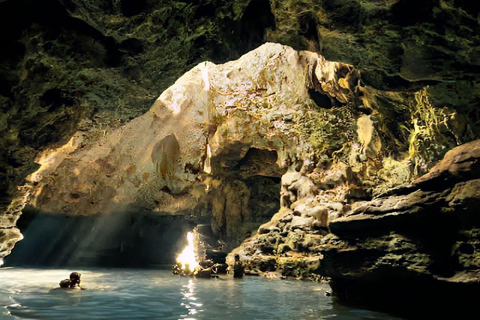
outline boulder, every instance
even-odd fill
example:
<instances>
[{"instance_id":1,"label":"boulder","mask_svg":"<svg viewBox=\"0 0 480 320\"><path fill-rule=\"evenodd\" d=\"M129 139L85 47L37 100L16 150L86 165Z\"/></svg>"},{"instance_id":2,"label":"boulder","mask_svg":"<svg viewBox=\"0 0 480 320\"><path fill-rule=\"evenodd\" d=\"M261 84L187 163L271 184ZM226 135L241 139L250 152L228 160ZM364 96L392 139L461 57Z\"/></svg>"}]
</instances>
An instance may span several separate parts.
<instances>
[{"instance_id":1,"label":"boulder","mask_svg":"<svg viewBox=\"0 0 480 320\"><path fill-rule=\"evenodd\" d=\"M334 293L345 301L372 306L382 305L387 309L406 314L418 314L418 310L425 310L420 314L440 314L473 319L480 317L480 309L475 297L480 296L480 249L479 242L480 216L477 209L480 205L480 139L453 149L428 173L406 186L394 189L370 201L365 202L342 217L330 222L330 230L335 235L324 239L320 251L323 256L321 271L323 275L331 277L331 283Z\"/></svg>"}]
</instances>

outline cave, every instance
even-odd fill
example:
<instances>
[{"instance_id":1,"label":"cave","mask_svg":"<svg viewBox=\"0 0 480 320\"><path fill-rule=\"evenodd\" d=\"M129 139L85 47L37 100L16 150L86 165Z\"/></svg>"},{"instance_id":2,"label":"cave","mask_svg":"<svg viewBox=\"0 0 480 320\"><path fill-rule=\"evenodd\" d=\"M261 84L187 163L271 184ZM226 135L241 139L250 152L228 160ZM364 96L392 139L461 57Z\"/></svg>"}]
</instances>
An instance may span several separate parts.
<instances>
[{"instance_id":1,"label":"cave","mask_svg":"<svg viewBox=\"0 0 480 320\"><path fill-rule=\"evenodd\" d=\"M318 107L322 108L329 109L333 107L332 99L326 95L322 94L318 92L314 89L310 89L309 92L309 94L311 98L315 103Z\"/></svg>"},{"instance_id":2,"label":"cave","mask_svg":"<svg viewBox=\"0 0 480 320\"><path fill-rule=\"evenodd\" d=\"M285 1L269 0L233 1L201 0L196 1L6 0L0 2L0 135L0 319L40 318L138 319L223 318L323 318L333 317L407 319L446 316L476 320L480 315L475 298L479 296L480 219L477 214L480 185L479 58L478 5L464 0L334 1ZM63 290L58 282L74 271L82 274L82 291ZM235 279L226 269L241 271L242 279Z\"/></svg>"}]
</instances>

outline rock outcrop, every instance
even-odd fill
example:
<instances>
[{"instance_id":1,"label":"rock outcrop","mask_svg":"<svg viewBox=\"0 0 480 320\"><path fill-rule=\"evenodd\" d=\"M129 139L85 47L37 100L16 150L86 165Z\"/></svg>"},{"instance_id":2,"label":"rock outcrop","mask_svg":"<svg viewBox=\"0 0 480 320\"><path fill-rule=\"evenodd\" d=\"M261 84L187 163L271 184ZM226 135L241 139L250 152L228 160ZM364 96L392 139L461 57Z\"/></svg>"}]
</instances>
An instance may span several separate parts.
<instances>
[{"instance_id":1,"label":"rock outcrop","mask_svg":"<svg viewBox=\"0 0 480 320\"><path fill-rule=\"evenodd\" d=\"M456 112L445 108L438 110L431 105L424 90L408 94L382 91L363 85L359 71L350 65L328 61L316 53L305 51L300 52L278 44L266 44L234 61L221 65L205 62L192 69L162 94L148 112L92 142L87 132L79 131L62 147L43 151L36 160L42 167L29 177L30 184L25 187L19 203L24 205L27 198L30 209L47 213L71 215L94 215L127 211L148 211L163 215L176 215L198 222L210 222L214 233L224 243L227 250L236 246L282 208L268 228L282 235L279 239L260 240L265 253L290 255L309 253L317 262L318 245L330 221L344 214L355 200L366 199L390 187L407 181L424 170L456 141L450 124ZM398 136L393 144L379 135L388 115L384 113L386 104L405 107L404 122L395 126L414 127L410 136ZM419 147L428 139L431 149L424 150ZM18 231L8 242L10 248L17 239ZM10 223L14 229L17 213Z\"/></svg>"},{"instance_id":2,"label":"rock outcrop","mask_svg":"<svg viewBox=\"0 0 480 320\"><path fill-rule=\"evenodd\" d=\"M282 208L270 221L259 228L257 234L246 241L230 255L229 261L235 253L240 254L247 263L248 272L259 273L277 272L286 277L304 278L318 280L329 278L333 291L342 301L420 317L440 314L470 318L478 317L480 311L476 299L480 293L480 217L477 209L480 204L480 139L452 149L444 158L426 174L406 185L389 190L369 201L356 201L349 204L321 193L319 189L298 172L287 172L282 179Z\"/></svg>"},{"instance_id":3,"label":"rock outcrop","mask_svg":"<svg viewBox=\"0 0 480 320\"><path fill-rule=\"evenodd\" d=\"M373 306L383 306L387 309L410 313L416 309L423 314L446 314L457 317L474 318L480 316L480 307L476 301L480 293L480 217L477 210L480 205L480 141L476 140L453 149L427 174L413 181L410 185L394 189L372 200L363 203L343 217L334 220L328 225L333 235L326 236L319 251L323 256L320 273L331 278L331 285L335 293L345 301Z\"/></svg>"},{"instance_id":4,"label":"rock outcrop","mask_svg":"<svg viewBox=\"0 0 480 320\"><path fill-rule=\"evenodd\" d=\"M268 221L280 206L280 179L290 165L311 166L319 156L314 146L322 144L322 152L330 154L347 142L346 137L353 134L356 110L359 85L358 71L349 65L326 61L323 57L311 52L297 52L291 48L277 44L266 44L236 60L219 66L209 62L200 64L187 73L161 95L147 113L106 135L95 143L86 143L84 132L77 132L68 143L60 148L43 152L38 159L41 168L29 177L29 208L43 212L70 215L96 215L110 212L137 211L148 211L163 215L183 216L194 221L210 220L214 233L225 242L227 249L237 245L262 223ZM315 136L315 125L331 121L326 128L321 128L323 135ZM324 139L337 134L342 135L331 145ZM329 109L336 104L339 109Z\"/></svg>"},{"instance_id":5,"label":"rock outcrop","mask_svg":"<svg viewBox=\"0 0 480 320\"><path fill-rule=\"evenodd\" d=\"M383 119L378 119L378 133L391 148L404 150L404 140L414 128L412 124L403 126L410 116L408 94L427 86L425 93L432 105L439 110L448 107L449 127L458 144L478 138L478 124L469 120L478 118L478 58L478 8L467 1L453 0L422 0L362 1L358 0L316 1L237 0L233 1L206 0L189 2L173 0L157 1L113 1L45 0L41 4L27 0L7 0L0 3L0 29L7 30L1 38L0 73L0 211L5 212L13 199L24 196L16 188L24 185L26 176L38 169L35 160L37 152L65 144L78 131L84 132L84 144L93 143L107 133L147 111L158 94L200 61L208 60L219 63L234 59L267 41L289 45L296 49L318 52L331 61L342 61L356 66L362 73L362 82L371 87L392 92L387 99L372 92L362 95L364 109L368 112L370 104L382 108ZM438 132L425 131L420 120L415 143L419 153L435 153L429 142ZM419 114L429 114L424 110L419 110Z\"/></svg>"}]
</instances>

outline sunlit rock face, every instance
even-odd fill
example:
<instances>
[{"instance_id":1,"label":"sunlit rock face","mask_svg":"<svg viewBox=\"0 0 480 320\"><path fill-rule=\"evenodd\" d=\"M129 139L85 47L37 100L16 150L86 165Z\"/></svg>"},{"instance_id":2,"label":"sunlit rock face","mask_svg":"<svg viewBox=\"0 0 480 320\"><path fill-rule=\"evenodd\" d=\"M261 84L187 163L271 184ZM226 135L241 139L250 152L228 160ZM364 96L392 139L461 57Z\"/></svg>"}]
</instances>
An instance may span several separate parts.
<instances>
[{"instance_id":1,"label":"sunlit rock face","mask_svg":"<svg viewBox=\"0 0 480 320\"><path fill-rule=\"evenodd\" d=\"M0 141L0 211L5 211L12 200L21 195L16 188L25 184L25 177L36 170L35 155L44 149L65 144L76 131L82 131L84 143L89 144L148 110L158 94L200 61L208 60L219 63L234 59L267 41L282 43L297 49L318 52L331 61L340 61L354 65L362 72L362 82L377 89L396 92L388 100L373 93L362 98L377 105L385 116L379 129L385 140L399 149L404 148L401 136L408 136L414 125L398 126L408 118L408 101L400 92L414 92L427 85L426 94L434 108L453 108L457 113L449 125L459 144L478 138L478 125L469 119L478 118L478 63L478 8L468 1L453 0L413 2L409 0L378 1L374 0L305 1L243 0L228 1L210 0L189 2L172 0L158 1L72 1L50 0L39 3L26 0L7 0L0 3L0 28L8 31L0 40L3 49L0 58Z\"/></svg>"},{"instance_id":2,"label":"sunlit rock face","mask_svg":"<svg viewBox=\"0 0 480 320\"><path fill-rule=\"evenodd\" d=\"M276 226L288 241L285 246L281 239L263 239L271 244L263 246L269 255L309 252L318 261L316 248L330 221L346 212L353 201L367 198L392 186L407 182L428 168L455 143L455 111L445 108L438 110L432 107L424 90L411 93L381 91L364 85L359 71L351 65L328 61L318 54L306 51L298 52L289 47L269 43L245 55L241 59L221 65L205 62L195 67L162 93L148 112L92 142L87 132L79 131L62 147L43 151L36 160L42 167L32 174L25 189L30 207L48 213L72 215L94 215L127 211L145 210L162 215L179 215L194 221L210 221L213 232L224 244L224 249L232 249L273 216L284 224ZM387 105L405 109L401 121L392 121ZM394 131L382 137L385 126L393 128L411 128L410 136ZM256 243L249 250L263 260ZM428 140L429 148L423 149Z\"/></svg>"},{"instance_id":3,"label":"sunlit rock face","mask_svg":"<svg viewBox=\"0 0 480 320\"><path fill-rule=\"evenodd\" d=\"M315 144L323 143L323 137L311 138L317 123L331 119L338 122L327 112L335 105L343 108L333 113L346 114L342 128L346 129L353 120L355 91L358 81L358 74L352 66L326 61L323 57L311 52L297 52L291 48L276 44L267 44L235 61L221 65L202 63L187 73L161 95L149 111L92 144L86 144L82 132L77 132L67 144L58 149L47 150L39 156L40 169L29 177L31 185L29 201L30 206L43 212L73 215L91 215L132 210L147 210L163 215L183 215L197 220L212 217L212 231L231 248L241 241L276 212L280 204L280 179L291 164L315 163L319 155L314 149ZM332 152L332 147L325 144L323 151ZM335 129L325 135L335 135Z\"/></svg>"},{"instance_id":4,"label":"sunlit rock face","mask_svg":"<svg viewBox=\"0 0 480 320\"><path fill-rule=\"evenodd\" d=\"M119 206L136 206L164 212L177 213L187 209L192 210L203 203L206 193L205 185L198 184L206 165L208 144L211 152L211 174L237 164L247 153L250 148L269 150L286 149L293 144L293 139L271 128L263 128L264 133L276 136L275 145L263 137L260 124L250 120L254 113L250 110L254 105L260 110L266 110L272 104L255 105L267 95L272 96L276 108L299 97L308 98L303 70L296 52L279 45L270 45L253 52L237 62L218 66L211 63L202 63L186 74L160 96L149 112L115 131L94 145L83 145L81 134L73 137L68 148L54 151L55 155L46 153L39 161L43 165L32 177L32 182L38 183L30 202L37 208L49 212L89 215L112 210ZM216 164L217 153L226 153L222 158L222 167ZM281 69L277 73L266 72L276 67ZM250 170L245 177L256 175L255 170ZM278 176L282 174L273 172L271 176ZM231 158L226 157L230 151Z\"/></svg>"},{"instance_id":5,"label":"sunlit rock face","mask_svg":"<svg viewBox=\"0 0 480 320\"><path fill-rule=\"evenodd\" d=\"M17 222L24 208L28 198L29 194L29 190L23 190L23 195L17 198L9 205L7 209L4 213L0 215L0 259L10 254L16 242L17 242L23 239L23 237L20 231L17 227Z\"/></svg>"},{"instance_id":6,"label":"sunlit rock face","mask_svg":"<svg viewBox=\"0 0 480 320\"><path fill-rule=\"evenodd\" d=\"M13 199L19 195L17 188L25 183L26 176L38 169L35 159L37 153L49 147L55 148L66 143L76 131L83 131L85 143L90 143L147 111L161 92L173 84L179 77L205 59L219 63L235 59L265 42L263 37L265 28L274 27L274 18L267 1L203 1L151 0L147 1L49 0L38 2L27 0L0 0L0 28L3 32L0 41L0 107L0 211L4 211Z\"/></svg>"}]
</instances>

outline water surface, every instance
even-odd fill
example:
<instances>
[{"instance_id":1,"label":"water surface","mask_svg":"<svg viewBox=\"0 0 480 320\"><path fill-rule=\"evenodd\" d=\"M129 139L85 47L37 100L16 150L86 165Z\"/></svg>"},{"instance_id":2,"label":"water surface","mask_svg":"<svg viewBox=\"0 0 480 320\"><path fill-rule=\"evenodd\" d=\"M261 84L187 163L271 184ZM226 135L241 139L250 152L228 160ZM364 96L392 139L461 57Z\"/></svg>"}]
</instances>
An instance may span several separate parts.
<instances>
[{"instance_id":1,"label":"water surface","mask_svg":"<svg viewBox=\"0 0 480 320\"><path fill-rule=\"evenodd\" d=\"M222 279L200 279L172 276L168 270L122 269L86 269L80 270L5 268L0 268L0 319L177 319L241 320L266 319L340 319L349 320L372 319L400 319L386 314L347 307L334 302L331 297L325 296L325 292L330 290L329 286L310 282L290 280L276 280L259 277L245 277L241 279L226 277ZM82 275L82 285L87 290L71 290L57 289L60 280L67 278L71 271L79 271Z\"/></svg>"}]
</instances>

